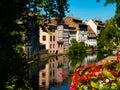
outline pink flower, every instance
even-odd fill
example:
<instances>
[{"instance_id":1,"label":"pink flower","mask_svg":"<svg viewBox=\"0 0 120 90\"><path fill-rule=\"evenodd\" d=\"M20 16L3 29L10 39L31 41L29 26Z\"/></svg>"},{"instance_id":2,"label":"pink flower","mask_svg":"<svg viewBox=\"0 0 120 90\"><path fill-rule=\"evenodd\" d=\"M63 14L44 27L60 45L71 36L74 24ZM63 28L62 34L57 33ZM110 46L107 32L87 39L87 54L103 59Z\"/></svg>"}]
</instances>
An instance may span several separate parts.
<instances>
[{"instance_id":1,"label":"pink flower","mask_svg":"<svg viewBox=\"0 0 120 90\"><path fill-rule=\"evenodd\" d=\"M73 85L71 85L69 89L70 90L76 90L75 86Z\"/></svg>"}]
</instances>

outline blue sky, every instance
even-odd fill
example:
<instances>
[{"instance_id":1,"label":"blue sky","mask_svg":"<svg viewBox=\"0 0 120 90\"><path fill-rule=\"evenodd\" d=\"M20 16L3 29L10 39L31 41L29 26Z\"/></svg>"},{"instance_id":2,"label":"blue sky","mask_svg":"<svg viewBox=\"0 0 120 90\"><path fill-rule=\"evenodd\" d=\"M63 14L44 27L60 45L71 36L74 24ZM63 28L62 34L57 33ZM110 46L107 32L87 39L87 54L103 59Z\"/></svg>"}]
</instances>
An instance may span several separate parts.
<instances>
[{"instance_id":1,"label":"blue sky","mask_svg":"<svg viewBox=\"0 0 120 90\"><path fill-rule=\"evenodd\" d=\"M67 16L72 16L78 18L79 18L84 21L88 20L92 18L100 19L100 20L104 21L108 19L109 19L115 15L116 8L115 4L109 4L106 6L104 6L105 0L101 0L98 4L96 1L97 0L68 0L69 5L70 3L69 11L71 12L67 13Z\"/></svg>"}]
</instances>

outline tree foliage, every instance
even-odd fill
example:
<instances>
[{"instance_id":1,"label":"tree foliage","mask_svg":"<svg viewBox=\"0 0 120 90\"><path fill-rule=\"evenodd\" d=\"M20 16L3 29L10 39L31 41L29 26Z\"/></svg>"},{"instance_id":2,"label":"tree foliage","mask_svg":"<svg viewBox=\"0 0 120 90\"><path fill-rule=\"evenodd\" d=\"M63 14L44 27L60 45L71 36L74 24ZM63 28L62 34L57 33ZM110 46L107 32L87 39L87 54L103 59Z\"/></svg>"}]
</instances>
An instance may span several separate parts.
<instances>
[{"instance_id":1,"label":"tree foliage","mask_svg":"<svg viewBox=\"0 0 120 90\"><path fill-rule=\"evenodd\" d=\"M77 42L76 39L72 39L71 41L71 45L68 50L68 54L70 54L74 55L86 52L86 48L84 43L82 42Z\"/></svg>"},{"instance_id":2,"label":"tree foliage","mask_svg":"<svg viewBox=\"0 0 120 90\"><path fill-rule=\"evenodd\" d=\"M41 18L45 13L46 17L46 18L57 17L58 17L61 22L62 19L65 15L65 11L68 9L67 0L6 0L0 0L0 38L0 52L1 50L0 57L0 90L5 90L7 89L12 90L25 89L30 90L29 86L28 88L28 83L26 77L26 72L27 64L25 61L24 51L23 47L24 43L22 39L22 35L25 33L25 29L24 25L22 26L21 27L18 23L19 20L21 20L26 23L27 17L26 17L30 11L33 13L38 15L38 12L41 17L37 19L40 19L40 21L43 22ZM41 24L41 25L43 24L44 27L44 24L42 23Z\"/></svg>"},{"instance_id":3,"label":"tree foliage","mask_svg":"<svg viewBox=\"0 0 120 90\"><path fill-rule=\"evenodd\" d=\"M111 19L106 21L106 25L104 29L102 29L100 34L98 38L98 47L99 51L105 52L109 53L107 52L111 53L119 44L120 46L120 38L119 40L120 36L120 21L119 23L120 17L120 0L106 0L105 4L103 5L107 6L105 5L116 3L116 12L115 17ZM99 2L100 0L97 1Z\"/></svg>"},{"instance_id":4,"label":"tree foliage","mask_svg":"<svg viewBox=\"0 0 120 90\"><path fill-rule=\"evenodd\" d=\"M34 13L38 13L36 14L40 17L39 20L42 20L44 16L47 20L50 20L50 18L54 17L58 20L58 24L61 24L63 19L66 15L66 12L70 12L68 11L69 5L67 2L69 0L33 0L27 4L27 7L31 9L30 10ZM41 21L40 25L45 23L44 22L43 20L43 22Z\"/></svg>"},{"instance_id":5,"label":"tree foliage","mask_svg":"<svg viewBox=\"0 0 120 90\"><path fill-rule=\"evenodd\" d=\"M110 53L120 44L120 38L119 40L120 35L120 31L117 26L116 24L116 20L114 19L110 19L112 20L107 20L106 23L105 28L102 28L99 36L98 37L98 47L99 51Z\"/></svg>"},{"instance_id":6,"label":"tree foliage","mask_svg":"<svg viewBox=\"0 0 120 90\"><path fill-rule=\"evenodd\" d=\"M7 4L5 0L1 0L0 3L0 13L1 11L0 18L0 37L1 35L0 44L0 52L1 50L0 57L0 89L3 90L11 88L13 89L21 88L19 87L28 88L25 85L25 74L26 64L24 59L26 58L23 55L23 51L24 53L22 46L23 43L21 37L22 39L22 34L23 30L16 22L16 21L21 15L24 11L26 1L23 0L19 2L20 1L11 0L7 1Z\"/></svg>"},{"instance_id":7,"label":"tree foliage","mask_svg":"<svg viewBox=\"0 0 120 90\"><path fill-rule=\"evenodd\" d=\"M71 66L74 67L78 64L82 63L83 62L85 57L86 57L86 53L82 53L80 54L76 55L78 54L74 55L70 55L66 56L70 59L68 60L71 60Z\"/></svg>"}]
</instances>

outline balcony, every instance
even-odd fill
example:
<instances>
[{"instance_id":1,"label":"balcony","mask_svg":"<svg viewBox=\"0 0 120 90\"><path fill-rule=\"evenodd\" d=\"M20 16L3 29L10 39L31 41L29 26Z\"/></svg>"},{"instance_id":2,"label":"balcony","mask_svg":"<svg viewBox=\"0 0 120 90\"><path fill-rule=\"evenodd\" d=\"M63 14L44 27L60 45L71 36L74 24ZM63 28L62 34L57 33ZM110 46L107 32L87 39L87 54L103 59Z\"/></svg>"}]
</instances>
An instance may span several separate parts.
<instances>
[{"instance_id":1,"label":"balcony","mask_svg":"<svg viewBox=\"0 0 120 90\"><path fill-rule=\"evenodd\" d=\"M63 44L65 42L62 40L58 40L57 43L59 44Z\"/></svg>"}]
</instances>

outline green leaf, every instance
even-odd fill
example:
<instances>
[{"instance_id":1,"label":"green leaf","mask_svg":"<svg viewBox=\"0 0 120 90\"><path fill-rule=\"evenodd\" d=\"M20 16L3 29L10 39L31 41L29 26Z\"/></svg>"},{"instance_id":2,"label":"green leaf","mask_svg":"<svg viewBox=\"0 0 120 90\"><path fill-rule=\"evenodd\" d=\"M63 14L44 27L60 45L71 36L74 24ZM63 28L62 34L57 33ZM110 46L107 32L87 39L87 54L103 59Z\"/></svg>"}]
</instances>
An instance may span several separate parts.
<instances>
[{"instance_id":1,"label":"green leaf","mask_svg":"<svg viewBox=\"0 0 120 90\"><path fill-rule=\"evenodd\" d=\"M7 88L5 89L12 90L13 90L15 86L16 85L10 85L5 87Z\"/></svg>"},{"instance_id":2,"label":"green leaf","mask_svg":"<svg viewBox=\"0 0 120 90\"><path fill-rule=\"evenodd\" d=\"M79 90L83 90L83 84L80 88L79 86Z\"/></svg>"},{"instance_id":3,"label":"green leaf","mask_svg":"<svg viewBox=\"0 0 120 90\"><path fill-rule=\"evenodd\" d=\"M115 69L116 67L116 71L119 71L120 67L120 64L116 64Z\"/></svg>"},{"instance_id":4,"label":"green leaf","mask_svg":"<svg viewBox=\"0 0 120 90\"><path fill-rule=\"evenodd\" d=\"M97 77L94 76L90 78L93 80L94 81L98 80L97 79Z\"/></svg>"},{"instance_id":5,"label":"green leaf","mask_svg":"<svg viewBox=\"0 0 120 90\"><path fill-rule=\"evenodd\" d=\"M111 86L111 89L113 90L117 90L117 84L113 82Z\"/></svg>"},{"instance_id":6,"label":"green leaf","mask_svg":"<svg viewBox=\"0 0 120 90\"><path fill-rule=\"evenodd\" d=\"M103 69L103 74L110 80L115 80L115 78L107 69Z\"/></svg>"},{"instance_id":7,"label":"green leaf","mask_svg":"<svg viewBox=\"0 0 120 90\"><path fill-rule=\"evenodd\" d=\"M118 81L117 83L120 87L120 77L118 77L117 80Z\"/></svg>"},{"instance_id":8,"label":"green leaf","mask_svg":"<svg viewBox=\"0 0 120 90\"><path fill-rule=\"evenodd\" d=\"M99 87L99 83L97 82L90 81L91 86L98 89Z\"/></svg>"}]
</instances>

